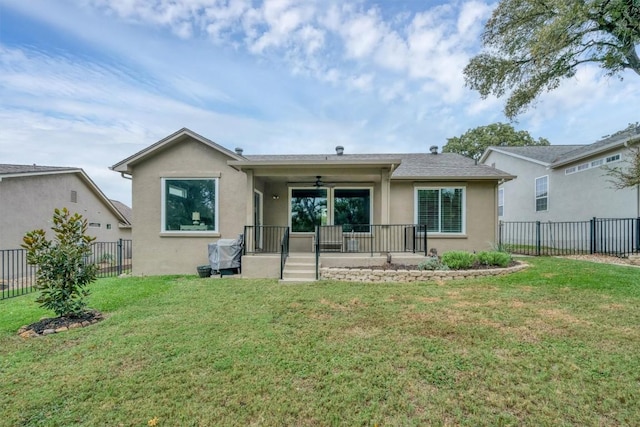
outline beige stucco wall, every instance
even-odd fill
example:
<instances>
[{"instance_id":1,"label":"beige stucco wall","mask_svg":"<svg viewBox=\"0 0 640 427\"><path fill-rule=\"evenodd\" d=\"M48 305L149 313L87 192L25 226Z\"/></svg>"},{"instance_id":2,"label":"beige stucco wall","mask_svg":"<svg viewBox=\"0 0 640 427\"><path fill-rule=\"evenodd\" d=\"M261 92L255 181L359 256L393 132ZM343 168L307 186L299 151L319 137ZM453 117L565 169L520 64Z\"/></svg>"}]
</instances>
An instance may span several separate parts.
<instances>
[{"instance_id":1,"label":"beige stucco wall","mask_svg":"<svg viewBox=\"0 0 640 427\"><path fill-rule=\"evenodd\" d=\"M435 182L391 181L391 205L390 224L415 224L415 187L463 187L465 200L465 232L461 235L428 233L428 249L434 248L441 254L446 251L455 250L477 251L490 249L496 243L497 229L497 184L493 182L478 181L458 182Z\"/></svg>"},{"instance_id":2,"label":"beige stucco wall","mask_svg":"<svg viewBox=\"0 0 640 427\"><path fill-rule=\"evenodd\" d=\"M101 226L88 228L88 234L96 237L96 241L107 242L114 242L120 238L127 239L131 238L131 229L119 229L119 219L86 184L76 173L58 174L22 177L16 178L3 178L0 182L0 249L18 249L26 232L41 228L45 230L49 238L53 237L51 228L54 209L66 207L73 213L80 213L89 223L97 223ZM71 191L77 191L77 203L71 203ZM111 224L111 229L106 228L107 224Z\"/></svg>"},{"instance_id":3,"label":"beige stucco wall","mask_svg":"<svg viewBox=\"0 0 640 427\"><path fill-rule=\"evenodd\" d=\"M227 166L228 157L197 141L187 140L158 152L138 165L133 166L132 192L135 208L133 215L133 222L135 226L133 230L133 274L140 275L179 274L196 274L196 266L208 264L208 244L216 242L219 238L234 239L243 232L246 216L246 200L247 180L245 174ZM186 234L178 232L161 233L161 204L162 196L161 179L163 178L196 178L219 177L218 188L218 200L219 212L218 233L203 232Z\"/></svg>"}]
</instances>

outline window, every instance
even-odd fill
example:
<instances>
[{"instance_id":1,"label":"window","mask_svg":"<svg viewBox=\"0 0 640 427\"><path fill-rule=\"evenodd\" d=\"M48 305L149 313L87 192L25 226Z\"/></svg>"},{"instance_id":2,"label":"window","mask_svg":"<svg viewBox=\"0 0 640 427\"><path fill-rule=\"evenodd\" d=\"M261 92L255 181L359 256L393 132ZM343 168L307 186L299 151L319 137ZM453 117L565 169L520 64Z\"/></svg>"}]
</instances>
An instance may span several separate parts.
<instances>
[{"instance_id":1,"label":"window","mask_svg":"<svg viewBox=\"0 0 640 427\"><path fill-rule=\"evenodd\" d=\"M343 225L343 231L367 232L371 231L369 225L372 221L371 188L337 188L333 189L321 188L291 188L290 207L291 228L292 232L314 232L317 225Z\"/></svg>"},{"instance_id":2,"label":"window","mask_svg":"<svg viewBox=\"0 0 640 427\"><path fill-rule=\"evenodd\" d=\"M577 168L578 171L582 171L587 169L591 166L590 165L589 163L583 163L585 164L578 165Z\"/></svg>"},{"instance_id":3,"label":"window","mask_svg":"<svg viewBox=\"0 0 640 427\"><path fill-rule=\"evenodd\" d=\"M535 208L536 212L544 211L548 211L548 176L544 176L535 179Z\"/></svg>"},{"instance_id":4,"label":"window","mask_svg":"<svg viewBox=\"0 0 640 427\"><path fill-rule=\"evenodd\" d=\"M88 224L89 229L90 228L100 228L101 226L101 224L100 223L90 222Z\"/></svg>"},{"instance_id":5,"label":"window","mask_svg":"<svg viewBox=\"0 0 640 427\"><path fill-rule=\"evenodd\" d=\"M371 224L371 200L370 189L335 189L333 195L333 225L350 225L353 227L342 227L345 232L353 231L356 232L370 232L369 224Z\"/></svg>"},{"instance_id":6,"label":"window","mask_svg":"<svg viewBox=\"0 0 640 427\"><path fill-rule=\"evenodd\" d=\"M111 224L106 224L106 229L110 230L111 228Z\"/></svg>"},{"instance_id":7,"label":"window","mask_svg":"<svg viewBox=\"0 0 640 427\"><path fill-rule=\"evenodd\" d=\"M576 167L574 166L566 169L565 168L565 173L566 175L571 174L576 172Z\"/></svg>"},{"instance_id":8,"label":"window","mask_svg":"<svg viewBox=\"0 0 640 427\"><path fill-rule=\"evenodd\" d=\"M443 233L464 233L464 188L418 188L416 191L416 220L417 224L426 226L428 232Z\"/></svg>"},{"instance_id":9,"label":"window","mask_svg":"<svg viewBox=\"0 0 640 427\"><path fill-rule=\"evenodd\" d=\"M218 219L218 202L217 198L218 186L218 178L199 179L181 178L176 179L163 178L162 223L162 231L217 231Z\"/></svg>"},{"instance_id":10,"label":"window","mask_svg":"<svg viewBox=\"0 0 640 427\"><path fill-rule=\"evenodd\" d=\"M505 189L501 188L498 191L498 216L500 217L504 216L504 190Z\"/></svg>"},{"instance_id":11,"label":"window","mask_svg":"<svg viewBox=\"0 0 640 427\"><path fill-rule=\"evenodd\" d=\"M621 158L620 154L615 154L617 155L614 155L606 157L606 163L610 163L615 162L620 160Z\"/></svg>"},{"instance_id":12,"label":"window","mask_svg":"<svg viewBox=\"0 0 640 427\"><path fill-rule=\"evenodd\" d=\"M73 190L71 190L70 195L70 202L75 203L77 203L77 191Z\"/></svg>"},{"instance_id":13,"label":"window","mask_svg":"<svg viewBox=\"0 0 640 427\"><path fill-rule=\"evenodd\" d=\"M598 159L591 162L591 167L595 167L600 166L603 164L604 164L604 159Z\"/></svg>"},{"instance_id":14,"label":"window","mask_svg":"<svg viewBox=\"0 0 640 427\"><path fill-rule=\"evenodd\" d=\"M291 189L291 228L292 232L311 232L315 231L315 225L328 225L327 210L327 189L306 188L304 189Z\"/></svg>"}]
</instances>

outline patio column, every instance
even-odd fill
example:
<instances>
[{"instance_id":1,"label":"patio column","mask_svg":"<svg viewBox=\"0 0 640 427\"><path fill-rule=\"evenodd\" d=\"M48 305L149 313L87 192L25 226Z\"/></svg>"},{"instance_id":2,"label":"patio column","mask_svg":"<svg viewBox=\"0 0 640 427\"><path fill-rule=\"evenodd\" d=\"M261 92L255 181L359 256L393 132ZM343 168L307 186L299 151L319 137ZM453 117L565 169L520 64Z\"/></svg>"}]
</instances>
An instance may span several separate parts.
<instances>
[{"instance_id":1,"label":"patio column","mask_svg":"<svg viewBox=\"0 0 640 427\"><path fill-rule=\"evenodd\" d=\"M246 216L245 225L254 226L254 209L253 205L254 201L254 171L250 169L245 170L247 179L246 194Z\"/></svg>"},{"instance_id":2,"label":"patio column","mask_svg":"<svg viewBox=\"0 0 640 427\"><path fill-rule=\"evenodd\" d=\"M381 213L380 224L389 224L390 218L390 176L391 174L389 170L383 169L381 172Z\"/></svg>"}]
</instances>

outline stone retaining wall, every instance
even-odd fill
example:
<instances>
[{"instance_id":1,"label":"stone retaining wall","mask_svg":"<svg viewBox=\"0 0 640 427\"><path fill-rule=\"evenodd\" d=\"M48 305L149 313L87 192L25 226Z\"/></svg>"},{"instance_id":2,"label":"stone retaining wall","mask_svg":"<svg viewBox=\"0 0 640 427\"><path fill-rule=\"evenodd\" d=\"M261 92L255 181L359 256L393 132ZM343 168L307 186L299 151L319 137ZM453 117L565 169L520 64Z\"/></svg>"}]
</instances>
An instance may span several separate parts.
<instances>
[{"instance_id":1,"label":"stone retaining wall","mask_svg":"<svg viewBox=\"0 0 640 427\"><path fill-rule=\"evenodd\" d=\"M529 266L525 263L519 262L515 266L504 268L498 268L478 270L451 270L447 271L437 270L433 271L429 270L393 270L371 269L363 268L359 269L345 268L330 268L324 267L320 268L320 276L322 280L331 280L374 283L379 282L400 282L405 283L409 282L440 281L458 279L469 279L488 276L496 276L508 274L522 270Z\"/></svg>"}]
</instances>

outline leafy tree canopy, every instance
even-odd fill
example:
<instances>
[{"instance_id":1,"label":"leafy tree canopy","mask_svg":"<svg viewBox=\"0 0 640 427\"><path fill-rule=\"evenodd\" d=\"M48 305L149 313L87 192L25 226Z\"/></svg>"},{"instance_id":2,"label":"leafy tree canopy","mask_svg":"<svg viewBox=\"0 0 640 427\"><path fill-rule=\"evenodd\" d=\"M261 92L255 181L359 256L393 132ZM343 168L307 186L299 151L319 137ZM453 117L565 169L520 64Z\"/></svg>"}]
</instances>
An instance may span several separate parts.
<instances>
[{"instance_id":1,"label":"leafy tree canopy","mask_svg":"<svg viewBox=\"0 0 640 427\"><path fill-rule=\"evenodd\" d=\"M544 146L549 145L549 141L543 137L536 140L526 131L516 131L511 125L502 123L495 123L486 126L482 126L469 130L459 137L448 138L447 143L443 148L443 152L447 152L458 153L477 160L489 146Z\"/></svg>"},{"instance_id":2,"label":"leafy tree canopy","mask_svg":"<svg viewBox=\"0 0 640 427\"><path fill-rule=\"evenodd\" d=\"M467 86L479 92L484 99L491 94L500 97L508 93L504 112L511 120L526 109L540 94L558 88L562 79L573 77L579 66L585 63L596 63L610 75L620 75L626 68L640 74L640 60L637 49L640 42L640 0L501 0L486 25L482 40L485 50L471 59L464 71Z\"/></svg>"}]
</instances>

